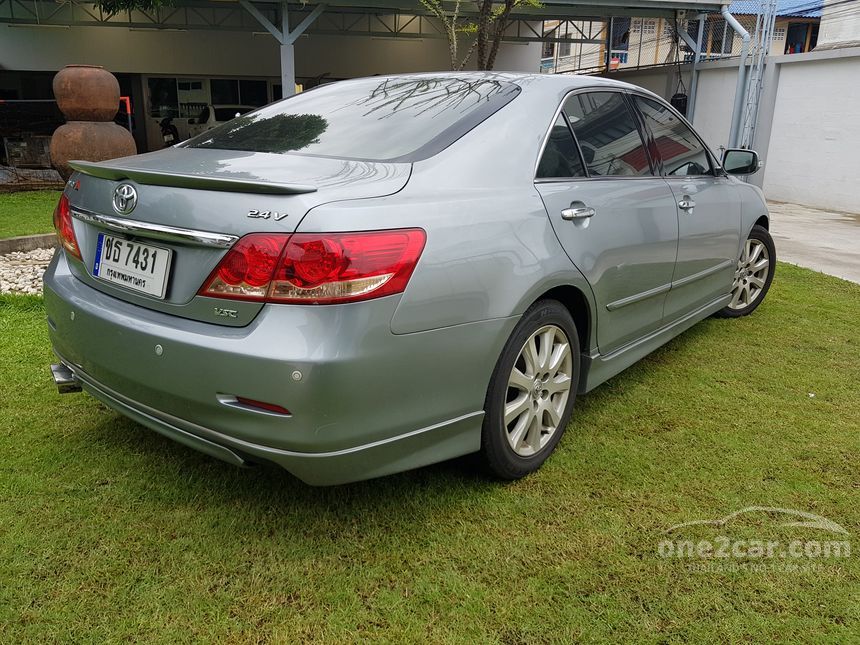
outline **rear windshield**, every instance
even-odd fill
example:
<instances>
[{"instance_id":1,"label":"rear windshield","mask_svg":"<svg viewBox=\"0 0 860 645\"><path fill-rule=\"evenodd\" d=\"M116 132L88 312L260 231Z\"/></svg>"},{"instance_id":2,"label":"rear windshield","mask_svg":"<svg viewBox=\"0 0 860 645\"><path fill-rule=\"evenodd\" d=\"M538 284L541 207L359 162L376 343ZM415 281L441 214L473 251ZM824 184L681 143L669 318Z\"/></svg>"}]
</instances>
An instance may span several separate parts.
<instances>
[{"instance_id":1,"label":"rear windshield","mask_svg":"<svg viewBox=\"0 0 860 645\"><path fill-rule=\"evenodd\" d=\"M519 92L519 87L511 82L490 78L422 77L372 78L328 84L235 118L186 142L185 147L276 153L294 153L350 159L377 161L413 161L431 156L449 145L513 99Z\"/></svg>"}]
</instances>

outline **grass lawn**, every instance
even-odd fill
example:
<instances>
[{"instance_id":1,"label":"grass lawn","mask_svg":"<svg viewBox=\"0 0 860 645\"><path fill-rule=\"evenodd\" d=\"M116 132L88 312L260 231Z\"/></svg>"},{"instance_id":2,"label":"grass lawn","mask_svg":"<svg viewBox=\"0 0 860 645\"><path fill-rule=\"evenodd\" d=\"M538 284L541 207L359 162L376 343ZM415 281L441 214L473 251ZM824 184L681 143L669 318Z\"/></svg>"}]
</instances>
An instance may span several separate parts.
<instances>
[{"instance_id":1,"label":"grass lawn","mask_svg":"<svg viewBox=\"0 0 860 645\"><path fill-rule=\"evenodd\" d=\"M19 236L53 232L53 213L62 191L48 190L40 191L25 191L0 195L0 239Z\"/></svg>"},{"instance_id":2,"label":"grass lawn","mask_svg":"<svg viewBox=\"0 0 860 645\"><path fill-rule=\"evenodd\" d=\"M0 453L0 630L5 641L340 642L374 638L397 642L569 642L573 640L671 642L789 641L856 642L860 636L860 333L860 286L782 264L767 301L753 316L736 321L709 319L579 401L573 421L554 456L538 474L510 485L485 480L469 458L387 478L331 489L311 489L275 468L240 470L191 451L114 414L88 396L56 396L46 369L51 360L40 299L14 296L0 299ZM660 558L657 547L669 526L691 520L717 518L748 506L784 507L819 514L847 528L849 537L781 525L793 518L752 514L722 528L697 526L682 532L688 539L850 540L855 551L848 558L683 560ZM691 566L709 562L721 570L701 571ZM745 564L765 564L768 570L743 570Z\"/></svg>"}]
</instances>

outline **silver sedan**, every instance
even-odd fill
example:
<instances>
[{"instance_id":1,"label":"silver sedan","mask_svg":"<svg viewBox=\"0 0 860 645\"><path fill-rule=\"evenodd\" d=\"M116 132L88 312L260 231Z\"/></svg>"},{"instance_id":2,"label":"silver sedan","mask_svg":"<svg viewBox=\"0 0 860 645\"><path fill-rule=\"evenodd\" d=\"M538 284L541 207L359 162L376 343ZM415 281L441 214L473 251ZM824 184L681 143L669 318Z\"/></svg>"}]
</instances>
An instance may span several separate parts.
<instances>
[{"instance_id":1,"label":"silver sedan","mask_svg":"<svg viewBox=\"0 0 860 645\"><path fill-rule=\"evenodd\" d=\"M589 391L705 317L749 315L762 301L772 281L776 258L762 192L738 178L759 168L755 152L735 149L717 159L681 115L659 98L635 86L588 77L466 73L375 77L327 85L251 112L167 150L101 163L78 162L54 214L60 247L44 279L51 342L60 362L51 367L60 391L85 390L114 409L168 437L236 465L273 461L310 484L332 484L371 478L479 451L490 473L513 480L537 469L559 443L578 395Z\"/></svg>"}]
</instances>

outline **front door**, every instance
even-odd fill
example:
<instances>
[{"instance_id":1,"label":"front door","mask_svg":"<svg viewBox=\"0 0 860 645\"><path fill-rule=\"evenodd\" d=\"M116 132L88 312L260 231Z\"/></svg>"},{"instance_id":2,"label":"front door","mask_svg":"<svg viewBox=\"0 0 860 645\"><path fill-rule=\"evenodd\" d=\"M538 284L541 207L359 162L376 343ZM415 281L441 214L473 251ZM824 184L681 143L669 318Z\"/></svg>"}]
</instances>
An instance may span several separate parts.
<instances>
[{"instance_id":1,"label":"front door","mask_svg":"<svg viewBox=\"0 0 860 645\"><path fill-rule=\"evenodd\" d=\"M714 162L694 132L669 108L647 98L635 96L634 101L642 116L656 157L660 159L663 173L677 204L679 234L677 259L671 289L667 297L664 315L667 321L672 321L730 293L739 252L741 216L740 203L731 179L715 172Z\"/></svg>"},{"instance_id":2,"label":"front door","mask_svg":"<svg viewBox=\"0 0 860 645\"><path fill-rule=\"evenodd\" d=\"M678 223L674 196L665 180L655 175L631 106L622 92L602 90L569 95L548 140L537 171L536 186L543 199L555 232L569 257L590 282L597 306L597 339L600 352L605 355L661 326L665 299L671 284L676 256Z\"/></svg>"}]
</instances>

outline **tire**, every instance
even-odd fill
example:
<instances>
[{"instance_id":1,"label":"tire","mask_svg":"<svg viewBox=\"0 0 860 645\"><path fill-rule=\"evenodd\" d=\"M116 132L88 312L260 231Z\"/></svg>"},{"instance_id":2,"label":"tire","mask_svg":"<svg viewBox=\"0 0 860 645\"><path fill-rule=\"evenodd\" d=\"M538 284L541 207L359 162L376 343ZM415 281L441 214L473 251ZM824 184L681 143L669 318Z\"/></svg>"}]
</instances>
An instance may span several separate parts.
<instances>
[{"instance_id":1,"label":"tire","mask_svg":"<svg viewBox=\"0 0 860 645\"><path fill-rule=\"evenodd\" d=\"M540 300L527 310L513 331L502 352L493 373L486 398L482 433L481 456L486 468L496 477L507 480L518 479L538 469L552 452L563 434L574 406L581 365L579 338L572 316L565 306L554 300ZM509 413L507 424L505 418L506 409Z\"/></svg>"},{"instance_id":2,"label":"tire","mask_svg":"<svg viewBox=\"0 0 860 645\"><path fill-rule=\"evenodd\" d=\"M739 258L732 290L732 300L728 305L714 315L724 318L736 318L749 315L761 304L770 288L776 268L776 252L774 242L767 229L755 224L751 231ZM755 270L756 266L763 267Z\"/></svg>"}]
</instances>

